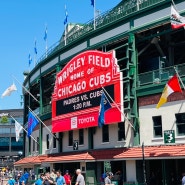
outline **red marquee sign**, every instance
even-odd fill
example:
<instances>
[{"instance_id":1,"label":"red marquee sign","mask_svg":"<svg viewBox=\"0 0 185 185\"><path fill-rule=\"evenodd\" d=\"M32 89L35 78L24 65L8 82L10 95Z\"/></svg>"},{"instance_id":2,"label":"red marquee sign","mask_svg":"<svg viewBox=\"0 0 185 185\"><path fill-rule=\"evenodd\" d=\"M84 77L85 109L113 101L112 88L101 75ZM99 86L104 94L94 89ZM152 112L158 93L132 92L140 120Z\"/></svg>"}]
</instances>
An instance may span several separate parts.
<instances>
[{"instance_id":1,"label":"red marquee sign","mask_svg":"<svg viewBox=\"0 0 185 185\"><path fill-rule=\"evenodd\" d=\"M102 52L94 50L89 50L78 55L68 62L64 68L57 74L55 83L54 92L52 96L52 132L59 132L90 127L98 126L98 120L100 105L101 95L104 87L107 97L111 103L111 108L105 112L105 124L109 124L116 123L122 121L123 116L122 116L121 112L123 112L123 106L121 106L123 94L122 91L121 74L116 60L114 51L110 52Z\"/></svg>"}]
</instances>

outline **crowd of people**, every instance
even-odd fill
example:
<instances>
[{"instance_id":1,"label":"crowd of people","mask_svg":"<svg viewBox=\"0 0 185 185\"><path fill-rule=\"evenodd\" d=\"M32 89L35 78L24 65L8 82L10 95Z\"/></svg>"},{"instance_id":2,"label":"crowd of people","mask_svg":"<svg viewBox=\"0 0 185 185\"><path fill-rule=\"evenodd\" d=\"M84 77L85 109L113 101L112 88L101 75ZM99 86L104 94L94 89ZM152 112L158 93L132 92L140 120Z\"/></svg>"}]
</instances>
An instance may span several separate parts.
<instances>
[{"instance_id":1,"label":"crowd of people","mask_svg":"<svg viewBox=\"0 0 185 185\"><path fill-rule=\"evenodd\" d=\"M14 174L8 173L7 175L7 179L6 184L3 183L2 185L26 185L30 184L35 185L85 185L85 180L80 169L77 169L75 172L74 176L72 176L70 175L68 170L66 170L64 175L63 176L60 170L56 171L54 169L50 172L40 173L38 178L36 178L34 173L33 172L31 173L26 172L22 173L17 173L13 175Z\"/></svg>"},{"instance_id":2,"label":"crowd of people","mask_svg":"<svg viewBox=\"0 0 185 185\"><path fill-rule=\"evenodd\" d=\"M72 177L70 175L68 170L66 170L64 175L63 176L60 170L59 172L59 170L55 172L56 171L52 170L51 174L48 172L40 174L40 178L35 181L34 185L72 185L73 180L75 183L75 185L85 185L85 180L83 175L82 174L80 169L77 169L76 172L75 179Z\"/></svg>"},{"instance_id":3,"label":"crowd of people","mask_svg":"<svg viewBox=\"0 0 185 185\"><path fill-rule=\"evenodd\" d=\"M26 170L24 173L21 171L17 171L5 170L1 170L0 177L0 179L1 185L12 185L21 184L23 185L27 183L30 176L30 175Z\"/></svg>"}]
</instances>

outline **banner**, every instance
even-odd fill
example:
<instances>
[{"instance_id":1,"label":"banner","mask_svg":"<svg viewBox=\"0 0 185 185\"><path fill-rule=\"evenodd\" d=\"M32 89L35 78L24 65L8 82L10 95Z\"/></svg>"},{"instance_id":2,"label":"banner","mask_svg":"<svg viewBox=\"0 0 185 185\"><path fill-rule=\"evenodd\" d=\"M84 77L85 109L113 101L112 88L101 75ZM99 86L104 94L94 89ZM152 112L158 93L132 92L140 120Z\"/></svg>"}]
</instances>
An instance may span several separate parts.
<instances>
[{"instance_id":1,"label":"banner","mask_svg":"<svg viewBox=\"0 0 185 185\"><path fill-rule=\"evenodd\" d=\"M59 132L68 130L85 128L89 127L98 126L98 119L101 96L103 91L102 87L104 87L114 101L119 107L123 112L123 106L120 105L123 102L123 98L121 78L121 74L116 60L114 51L110 52L102 52L94 50L89 50L78 55L68 62L64 68L56 75L56 79L54 89L52 96L52 132ZM119 111L111 100L109 100L111 104L111 108L105 112L105 124L117 123L123 120L121 112Z\"/></svg>"}]
</instances>

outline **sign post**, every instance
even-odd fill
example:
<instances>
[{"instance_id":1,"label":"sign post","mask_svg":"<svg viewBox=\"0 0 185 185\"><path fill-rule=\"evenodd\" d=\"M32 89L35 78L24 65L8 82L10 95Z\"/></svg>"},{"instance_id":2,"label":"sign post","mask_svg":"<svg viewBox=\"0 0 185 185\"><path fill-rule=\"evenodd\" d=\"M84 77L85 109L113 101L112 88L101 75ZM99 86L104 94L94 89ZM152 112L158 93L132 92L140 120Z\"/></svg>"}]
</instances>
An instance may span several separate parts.
<instances>
[{"instance_id":1,"label":"sign post","mask_svg":"<svg viewBox=\"0 0 185 185\"><path fill-rule=\"evenodd\" d=\"M169 143L167 144L171 143L175 143L175 131L173 130L165 130L164 133L164 143Z\"/></svg>"},{"instance_id":2,"label":"sign post","mask_svg":"<svg viewBox=\"0 0 185 185\"><path fill-rule=\"evenodd\" d=\"M78 140L74 140L73 143L73 150L78 150Z\"/></svg>"}]
</instances>

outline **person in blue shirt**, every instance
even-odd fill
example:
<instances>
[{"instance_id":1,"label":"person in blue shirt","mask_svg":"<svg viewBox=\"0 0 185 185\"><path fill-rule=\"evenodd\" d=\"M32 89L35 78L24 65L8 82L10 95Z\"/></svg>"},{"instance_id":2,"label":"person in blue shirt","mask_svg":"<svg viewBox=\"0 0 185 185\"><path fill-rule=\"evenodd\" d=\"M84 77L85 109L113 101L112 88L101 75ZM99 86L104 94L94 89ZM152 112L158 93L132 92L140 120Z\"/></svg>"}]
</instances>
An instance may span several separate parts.
<instances>
[{"instance_id":1,"label":"person in blue shirt","mask_svg":"<svg viewBox=\"0 0 185 185\"><path fill-rule=\"evenodd\" d=\"M19 181L19 185L23 185L27 183L28 182L29 174L26 170L25 173L20 177Z\"/></svg>"},{"instance_id":2,"label":"person in blue shirt","mask_svg":"<svg viewBox=\"0 0 185 185\"><path fill-rule=\"evenodd\" d=\"M17 182L14 180L12 175L9 175L9 179L7 183L7 185L13 185Z\"/></svg>"},{"instance_id":3,"label":"person in blue shirt","mask_svg":"<svg viewBox=\"0 0 185 185\"><path fill-rule=\"evenodd\" d=\"M40 174L40 178L36 180L37 181L33 184L38 185L42 185L43 183L44 174Z\"/></svg>"},{"instance_id":4,"label":"person in blue shirt","mask_svg":"<svg viewBox=\"0 0 185 185\"><path fill-rule=\"evenodd\" d=\"M62 176L60 171L57 171L56 174L57 175L56 180L56 185L66 185L66 183L64 177Z\"/></svg>"}]
</instances>

